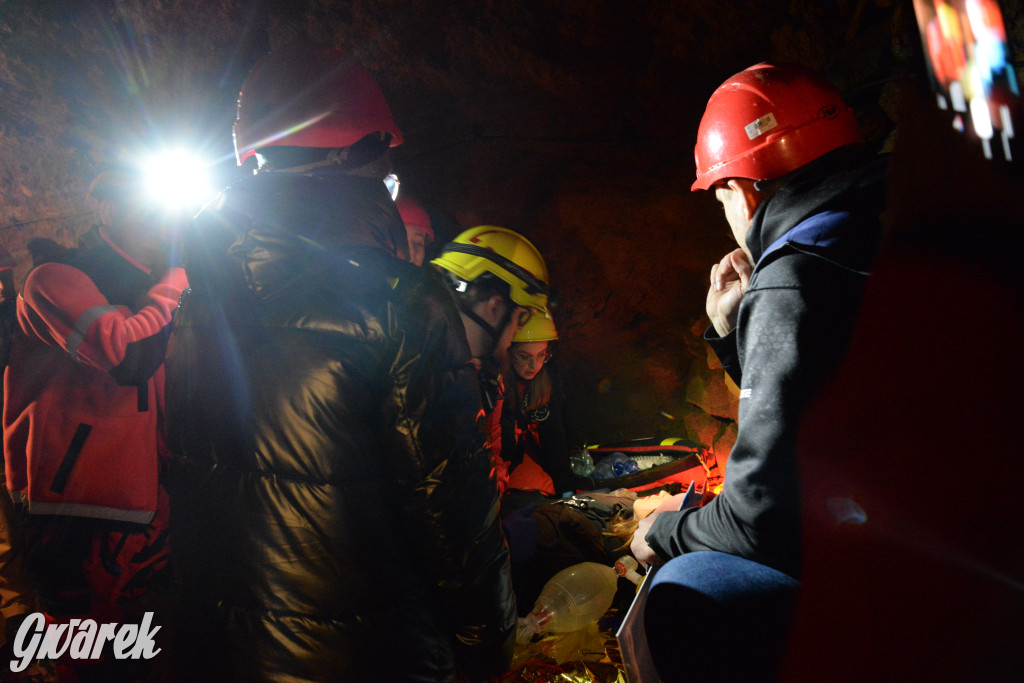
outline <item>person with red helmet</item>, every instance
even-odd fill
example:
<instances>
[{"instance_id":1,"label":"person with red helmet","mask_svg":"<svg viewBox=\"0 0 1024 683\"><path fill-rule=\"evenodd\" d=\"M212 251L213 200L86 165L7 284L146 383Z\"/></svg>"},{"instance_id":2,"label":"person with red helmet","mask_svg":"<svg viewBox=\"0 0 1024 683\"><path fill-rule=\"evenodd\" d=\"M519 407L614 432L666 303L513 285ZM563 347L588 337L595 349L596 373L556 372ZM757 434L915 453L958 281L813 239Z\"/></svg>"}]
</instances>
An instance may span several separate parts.
<instances>
[{"instance_id":1,"label":"person with red helmet","mask_svg":"<svg viewBox=\"0 0 1024 683\"><path fill-rule=\"evenodd\" d=\"M259 172L228 189L193 221L183 247L192 290L182 298L168 361L168 409L173 527L183 609L175 632L175 680L317 681L484 680L507 671L516 612L507 549L497 516L498 496L490 478L490 459L476 428L480 402L471 355L455 301L437 272L410 264L406 228L384 180L392 172L389 150L403 138L373 77L340 49L315 45L294 45L274 50L255 66L242 85L234 137L239 164L256 157Z\"/></svg>"},{"instance_id":2,"label":"person with red helmet","mask_svg":"<svg viewBox=\"0 0 1024 683\"><path fill-rule=\"evenodd\" d=\"M416 199L404 194L397 197L396 204L406 228L409 251L410 262L421 267L425 261L426 251L434 240L434 233L428 213Z\"/></svg>"},{"instance_id":3,"label":"person with red helmet","mask_svg":"<svg viewBox=\"0 0 1024 683\"><path fill-rule=\"evenodd\" d=\"M740 389L738 435L727 465L723 492L702 507L652 515L640 522L631 550L645 563L664 566L655 576L647 607L647 632L655 661L670 662L680 601L733 632L749 654L725 663L729 680L768 677L781 652L780 644L800 573L800 518L795 439L805 408L842 359L881 233L880 215L885 204L885 158L864 156L853 112L825 79L799 66L757 64L727 79L711 96L697 133L695 190L713 190L739 247L712 267L706 308L712 324L704 335Z\"/></svg>"}]
</instances>

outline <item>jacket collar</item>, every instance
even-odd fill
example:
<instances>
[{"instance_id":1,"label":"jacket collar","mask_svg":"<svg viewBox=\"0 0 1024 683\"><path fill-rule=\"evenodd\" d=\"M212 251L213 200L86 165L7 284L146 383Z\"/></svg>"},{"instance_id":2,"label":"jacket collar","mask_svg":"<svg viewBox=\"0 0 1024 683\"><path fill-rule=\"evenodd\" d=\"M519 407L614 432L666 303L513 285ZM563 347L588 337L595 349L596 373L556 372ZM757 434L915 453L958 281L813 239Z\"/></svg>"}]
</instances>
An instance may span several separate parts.
<instances>
[{"instance_id":1,"label":"jacket collar","mask_svg":"<svg viewBox=\"0 0 1024 683\"><path fill-rule=\"evenodd\" d=\"M885 194L881 189L887 166L887 157L874 158L863 164L856 164L849 153L838 154L834 152L794 173L781 188L761 204L756 211L746 237L755 264L759 263L767 252L776 249L784 243L795 242L806 245L828 246L858 238L855 230L845 231L841 235L835 232L842 225L846 225L852 213L872 216L875 221L881 212ZM832 214L831 219L805 231L793 229L811 217L822 213ZM877 239L877 234L864 234L864 238ZM839 216L847 220L843 222L838 221Z\"/></svg>"},{"instance_id":2,"label":"jacket collar","mask_svg":"<svg viewBox=\"0 0 1024 683\"><path fill-rule=\"evenodd\" d=\"M195 240L204 240L210 255L201 263L189 263L191 282L193 266L205 274L195 280L216 279L216 272L226 267L237 273L240 265L247 287L263 297L315 272L359 265L361 254L372 251L395 257L407 243L404 224L384 183L378 178L348 175L333 169L317 169L309 173L263 173L244 180L227 190L215 207L199 215L191 232Z\"/></svg>"}]
</instances>

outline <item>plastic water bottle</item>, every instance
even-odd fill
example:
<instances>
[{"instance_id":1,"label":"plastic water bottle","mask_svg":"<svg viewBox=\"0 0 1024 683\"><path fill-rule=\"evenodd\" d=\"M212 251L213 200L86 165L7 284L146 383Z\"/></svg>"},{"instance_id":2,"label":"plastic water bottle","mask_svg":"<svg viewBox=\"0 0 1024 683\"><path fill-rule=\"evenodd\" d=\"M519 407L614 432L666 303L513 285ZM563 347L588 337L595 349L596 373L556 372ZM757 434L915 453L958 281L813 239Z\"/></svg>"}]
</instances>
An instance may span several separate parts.
<instances>
[{"instance_id":1,"label":"plastic water bottle","mask_svg":"<svg viewBox=\"0 0 1024 683\"><path fill-rule=\"evenodd\" d=\"M613 567L591 562L583 562L561 570L545 584L530 614L518 620L516 640L520 644L527 644L534 634L575 632L598 620L610 607L614 599L619 575Z\"/></svg>"},{"instance_id":2,"label":"plastic water bottle","mask_svg":"<svg viewBox=\"0 0 1024 683\"><path fill-rule=\"evenodd\" d=\"M579 449L570 455L570 466L575 475L585 477L589 477L593 473L594 465L591 455L586 449Z\"/></svg>"},{"instance_id":3,"label":"plastic water bottle","mask_svg":"<svg viewBox=\"0 0 1024 683\"><path fill-rule=\"evenodd\" d=\"M597 460L592 471L593 476L598 479L607 479L614 478L615 475L613 469L613 460L611 456L605 456Z\"/></svg>"},{"instance_id":4,"label":"plastic water bottle","mask_svg":"<svg viewBox=\"0 0 1024 683\"><path fill-rule=\"evenodd\" d=\"M660 454L655 455L639 455L634 457L634 459L637 463L640 470L645 470L673 462L676 459L670 455Z\"/></svg>"},{"instance_id":5,"label":"plastic water bottle","mask_svg":"<svg viewBox=\"0 0 1024 683\"><path fill-rule=\"evenodd\" d=\"M639 469L638 463L621 452L617 452L612 455L613 467L613 472L615 477L619 477L637 472Z\"/></svg>"},{"instance_id":6,"label":"plastic water bottle","mask_svg":"<svg viewBox=\"0 0 1024 683\"><path fill-rule=\"evenodd\" d=\"M593 477L601 479L606 479L619 477L637 472L639 469L637 462L622 452L614 452L597 460L593 470Z\"/></svg>"}]
</instances>

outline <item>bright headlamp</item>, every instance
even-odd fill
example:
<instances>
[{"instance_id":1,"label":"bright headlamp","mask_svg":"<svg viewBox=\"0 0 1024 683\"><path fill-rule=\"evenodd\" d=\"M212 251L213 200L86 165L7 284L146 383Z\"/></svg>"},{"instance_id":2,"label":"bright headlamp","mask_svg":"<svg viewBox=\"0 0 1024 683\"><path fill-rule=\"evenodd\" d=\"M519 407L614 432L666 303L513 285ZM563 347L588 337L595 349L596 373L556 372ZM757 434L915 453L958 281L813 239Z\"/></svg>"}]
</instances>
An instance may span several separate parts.
<instances>
[{"instance_id":1,"label":"bright headlamp","mask_svg":"<svg viewBox=\"0 0 1024 683\"><path fill-rule=\"evenodd\" d=\"M141 166L145 169L143 180L143 189L146 200L167 211L184 211L193 212L199 209L215 195L218 189L212 184L208 164L198 157L183 150L167 150L154 155L152 159Z\"/></svg>"}]
</instances>

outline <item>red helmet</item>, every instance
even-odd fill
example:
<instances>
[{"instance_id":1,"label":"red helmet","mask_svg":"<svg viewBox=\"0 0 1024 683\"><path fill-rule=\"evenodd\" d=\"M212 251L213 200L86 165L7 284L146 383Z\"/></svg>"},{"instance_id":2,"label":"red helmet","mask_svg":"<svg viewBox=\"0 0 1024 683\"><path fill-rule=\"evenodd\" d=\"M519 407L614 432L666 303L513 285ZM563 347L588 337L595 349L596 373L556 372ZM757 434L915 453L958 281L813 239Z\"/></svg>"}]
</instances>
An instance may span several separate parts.
<instances>
[{"instance_id":1,"label":"red helmet","mask_svg":"<svg viewBox=\"0 0 1024 683\"><path fill-rule=\"evenodd\" d=\"M400 145L403 139L381 91L371 76L340 49L306 44L295 44L272 53L260 61L244 81L239 95L234 135L236 157L239 166L261 146L288 146L326 148L348 147L365 136L379 131L391 134L391 146Z\"/></svg>"},{"instance_id":2,"label":"red helmet","mask_svg":"<svg viewBox=\"0 0 1024 683\"><path fill-rule=\"evenodd\" d=\"M699 127L695 152L697 178L690 190L706 190L720 180L732 178L763 180L778 178L838 148L860 142L856 121L852 111L833 87L820 76L802 67L757 64L729 78L711 96Z\"/></svg>"},{"instance_id":3,"label":"red helmet","mask_svg":"<svg viewBox=\"0 0 1024 683\"><path fill-rule=\"evenodd\" d=\"M417 227L423 229L429 237L429 241L433 241L434 234L428 214L418 202L413 198L403 194L398 197L396 204L405 226L410 227Z\"/></svg>"}]
</instances>

